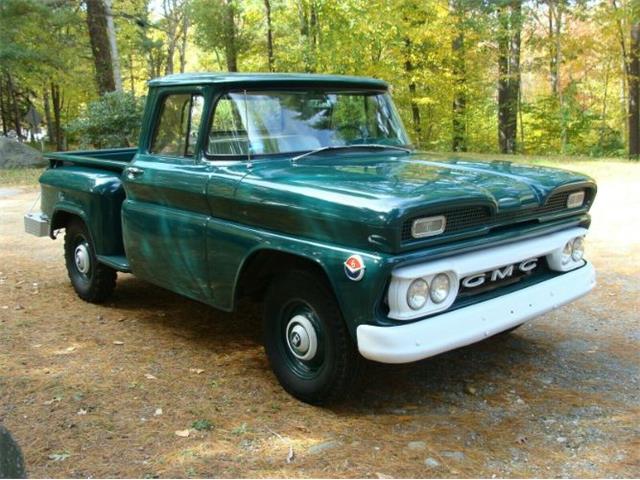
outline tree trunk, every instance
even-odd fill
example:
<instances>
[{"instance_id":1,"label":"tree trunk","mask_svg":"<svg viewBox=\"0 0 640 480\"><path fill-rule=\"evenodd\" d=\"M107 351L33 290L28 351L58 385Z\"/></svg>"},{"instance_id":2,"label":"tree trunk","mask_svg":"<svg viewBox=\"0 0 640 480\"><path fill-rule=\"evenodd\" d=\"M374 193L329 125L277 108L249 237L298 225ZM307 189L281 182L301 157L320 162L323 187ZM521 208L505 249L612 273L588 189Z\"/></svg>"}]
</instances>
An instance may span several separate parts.
<instances>
[{"instance_id":1,"label":"tree trunk","mask_svg":"<svg viewBox=\"0 0 640 480\"><path fill-rule=\"evenodd\" d=\"M111 7L112 7L112 0L103 0L106 13L107 31L107 35L109 40L110 52L115 88L116 91L122 91L123 89L122 79L119 56L116 38L116 34Z\"/></svg>"},{"instance_id":2,"label":"tree trunk","mask_svg":"<svg viewBox=\"0 0 640 480\"><path fill-rule=\"evenodd\" d=\"M2 76L0 76L0 120L2 123L2 130L4 135L6 136L8 132L8 125L9 125L7 108L5 105L4 95L3 80Z\"/></svg>"},{"instance_id":3,"label":"tree trunk","mask_svg":"<svg viewBox=\"0 0 640 480\"><path fill-rule=\"evenodd\" d=\"M189 16L186 11L183 15L182 23L183 21L181 36L181 42L179 48L179 53L180 73L184 73L186 65L186 55L188 36L188 32L190 24L189 21Z\"/></svg>"},{"instance_id":4,"label":"tree trunk","mask_svg":"<svg viewBox=\"0 0 640 480\"><path fill-rule=\"evenodd\" d=\"M52 144L55 142L56 137L55 130L55 126L52 120L51 108L50 103L48 88L46 86L43 90L43 103L47 128L47 134L49 143Z\"/></svg>"},{"instance_id":5,"label":"tree trunk","mask_svg":"<svg viewBox=\"0 0 640 480\"><path fill-rule=\"evenodd\" d=\"M499 73L498 88L498 117L499 144L501 153L515 153L517 149L517 125L520 83L520 67L521 21L521 0L513 0L499 10L499 24L498 45L499 49L498 60Z\"/></svg>"},{"instance_id":6,"label":"tree trunk","mask_svg":"<svg viewBox=\"0 0 640 480\"><path fill-rule=\"evenodd\" d=\"M14 127L18 140L20 140L22 136L20 111L17 96L13 82L11 74L7 72L6 74L8 95L9 101L9 105L11 109L11 113Z\"/></svg>"},{"instance_id":7,"label":"tree trunk","mask_svg":"<svg viewBox=\"0 0 640 480\"><path fill-rule=\"evenodd\" d=\"M56 150L59 151L63 150L63 134L61 124L61 113L63 106L63 101L61 96L60 89L58 85L51 82L51 96L55 128L55 138Z\"/></svg>"},{"instance_id":8,"label":"tree trunk","mask_svg":"<svg viewBox=\"0 0 640 480\"><path fill-rule=\"evenodd\" d=\"M98 91L101 95L116 89L114 72L108 31L107 16L107 11L103 0L86 0L87 10L87 21L96 74L96 78Z\"/></svg>"},{"instance_id":9,"label":"tree trunk","mask_svg":"<svg viewBox=\"0 0 640 480\"><path fill-rule=\"evenodd\" d=\"M232 0L225 0L225 27L226 33L225 37L226 39L225 52L227 64L227 68L229 72L238 72L237 59L237 36L235 19L236 15L235 6Z\"/></svg>"},{"instance_id":10,"label":"tree trunk","mask_svg":"<svg viewBox=\"0 0 640 480\"><path fill-rule=\"evenodd\" d=\"M631 38L629 50L629 59L628 114L628 131L629 143L628 148L630 157L637 160L640 159L640 21L636 20L631 27Z\"/></svg>"},{"instance_id":11,"label":"tree trunk","mask_svg":"<svg viewBox=\"0 0 640 480\"><path fill-rule=\"evenodd\" d=\"M417 89L416 84L412 77L414 68L411 58L412 41L408 38L404 38L406 53L404 68L409 78L409 83L408 87L410 96L410 104L412 115L412 123L413 131L415 136L414 140L419 146L421 139L421 119L419 106L415 100Z\"/></svg>"},{"instance_id":12,"label":"tree trunk","mask_svg":"<svg viewBox=\"0 0 640 480\"><path fill-rule=\"evenodd\" d=\"M455 84L454 89L452 131L452 150L456 152L467 152L466 125L466 74L464 52L464 32L458 20L457 33L452 42L453 64L453 72Z\"/></svg>"},{"instance_id":13,"label":"tree trunk","mask_svg":"<svg viewBox=\"0 0 640 480\"><path fill-rule=\"evenodd\" d=\"M265 9L267 25L267 47L268 67L270 72L274 72L274 61L273 38L272 24L271 13L271 7L270 0L264 0Z\"/></svg>"}]
</instances>

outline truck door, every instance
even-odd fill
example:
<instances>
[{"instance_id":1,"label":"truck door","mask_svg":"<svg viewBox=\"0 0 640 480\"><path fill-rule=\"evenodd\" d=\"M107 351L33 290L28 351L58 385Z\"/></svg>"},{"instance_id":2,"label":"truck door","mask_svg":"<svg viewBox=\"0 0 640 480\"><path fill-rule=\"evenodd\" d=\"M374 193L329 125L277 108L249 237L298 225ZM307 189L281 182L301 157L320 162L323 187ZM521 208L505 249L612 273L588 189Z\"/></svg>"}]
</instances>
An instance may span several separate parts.
<instances>
[{"instance_id":1,"label":"truck door","mask_svg":"<svg viewBox=\"0 0 640 480\"><path fill-rule=\"evenodd\" d=\"M205 245L205 231L209 210L206 194L206 187L210 173L208 165L197 161L196 155L199 150L199 134L204 112L204 96L200 88L163 94L154 92L149 95L156 95L156 106L146 148L141 147L139 153L131 164L123 173L126 196L122 213L124 245L131 269L136 276L189 297L205 301L210 297L208 285L207 263Z\"/></svg>"}]
</instances>

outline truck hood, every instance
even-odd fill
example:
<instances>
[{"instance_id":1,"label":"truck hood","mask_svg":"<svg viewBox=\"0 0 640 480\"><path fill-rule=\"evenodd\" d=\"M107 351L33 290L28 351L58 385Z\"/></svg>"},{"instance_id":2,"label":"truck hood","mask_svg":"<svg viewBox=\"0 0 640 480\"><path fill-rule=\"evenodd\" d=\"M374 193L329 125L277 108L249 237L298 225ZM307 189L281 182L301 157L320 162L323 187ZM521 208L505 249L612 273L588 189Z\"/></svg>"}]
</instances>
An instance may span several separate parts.
<instances>
[{"instance_id":1,"label":"truck hood","mask_svg":"<svg viewBox=\"0 0 640 480\"><path fill-rule=\"evenodd\" d=\"M595 189L595 185L589 177L574 172L502 161L479 161L422 154L401 155L342 155L306 157L296 161L286 160L267 160L255 162L236 190L236 200L247 206L242 209L242 221L287 233L355 246L372 248L372 243L378 247L388 245L391 250L403 221L418 215L426 215L454 207L486 205L493 213L521 212L543 205L547 197L556 189L570 185L584 185Z\"/></svg>"}]
</instances>

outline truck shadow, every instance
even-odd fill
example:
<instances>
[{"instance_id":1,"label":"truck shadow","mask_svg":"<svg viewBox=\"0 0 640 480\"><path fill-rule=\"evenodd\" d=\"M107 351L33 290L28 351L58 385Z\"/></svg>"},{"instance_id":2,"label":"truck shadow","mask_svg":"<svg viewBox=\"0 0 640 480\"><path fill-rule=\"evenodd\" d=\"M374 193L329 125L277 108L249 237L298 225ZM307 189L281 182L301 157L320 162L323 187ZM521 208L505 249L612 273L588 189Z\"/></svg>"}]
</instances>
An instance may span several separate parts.
<instances>
[{"instance_id":1,"label":"truck shadow","mask_svg":"<svg viewBox=\"0 0 640 480\"><path fill-rule=\"evenodd\" d=\"M361 383L355 390L359 392L340 405L331 408L336 414L357 415L382 411L401 414L406 406L413 408L418 404L436 409L447 408L480 394L489 395L500 385L507 385L517 378L520 385L526 375L545 370L541 358L553 357L554 345L541 336L528 334L526 326L520 331L502 336L495 336L482 342L415 363L402 365L388 365L366 361ZM120 277L113 301L105 306L137 322L136 328L143 328L150 343L155 338L171 336L175 337L199 354L226 355L232 354L251 362L250 369L245 375L261 375L260 383L273 390L277 383L262 349L262 305L247 300L240 302L238 310L233 313L221 312L207 305L183 297L127 275ZM242 350L246 350L247 356L242 356Z\"/></svg>"}]
</instances>

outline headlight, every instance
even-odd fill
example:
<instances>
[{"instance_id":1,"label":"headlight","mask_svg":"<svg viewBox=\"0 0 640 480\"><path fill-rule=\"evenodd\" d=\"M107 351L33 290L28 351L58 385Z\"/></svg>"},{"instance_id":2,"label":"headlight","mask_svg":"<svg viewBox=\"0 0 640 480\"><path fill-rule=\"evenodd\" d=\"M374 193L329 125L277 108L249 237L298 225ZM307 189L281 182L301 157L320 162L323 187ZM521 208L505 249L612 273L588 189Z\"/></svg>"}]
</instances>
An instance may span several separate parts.
<instances>
[{"instance_id":1,"label":"headlight","mask_svg":"<svg viewBox=\"0 0 640 480\"><path fill-rule=\"evenodd\" d=\"M571 257L575 263L583 259L584 253L585 242L583 237L578 237L573 240Z\"/></svg>"},{"instance_id":2,"label":"headlight","mask_svg":"<svg viewBox=\"0 0 640 480\"><path fill-rule=\"evenodd\" d=\"M572 257L573 249L573 241L568 241L565 245L562 252L562 256L561 259L562 265L567 265L570 261Z\"/></svg>"},{"instance_id":3,"label":"headlight","mask_svg":"<svg viewBox=\"0 0 640 480\"><path fill-rule=\"evenodd\" d=\"M448 297L450 290L450 283L448 275L440 273L434 277L431 283L430 297L433 302L437 304L442 303Z\"/></svg>"},{"instance_id":4,"label":"headlight","mask_svg":"<svg viewBox=\"0 0 640 480\"><path fill-rule=\"evenodd\" d=\"M446 221L445 216L441 215L440 216L428 217L418 219L413 222L411 230L412 236L415 238L423 238L438 235L444 232Z\"/></svg>"},{"instance_id":5,"label":"headlight","mask_svg":"<svg viewBox=\"0 0 640 480\"><path fill-rule=\"evenodd\" d=\"M418 278L411 283L407 291L407 303L411 309L418 310L422 308L426 303L429 296L429 286L427 282L422 278Z\"/></svg>"}]
</instances>

